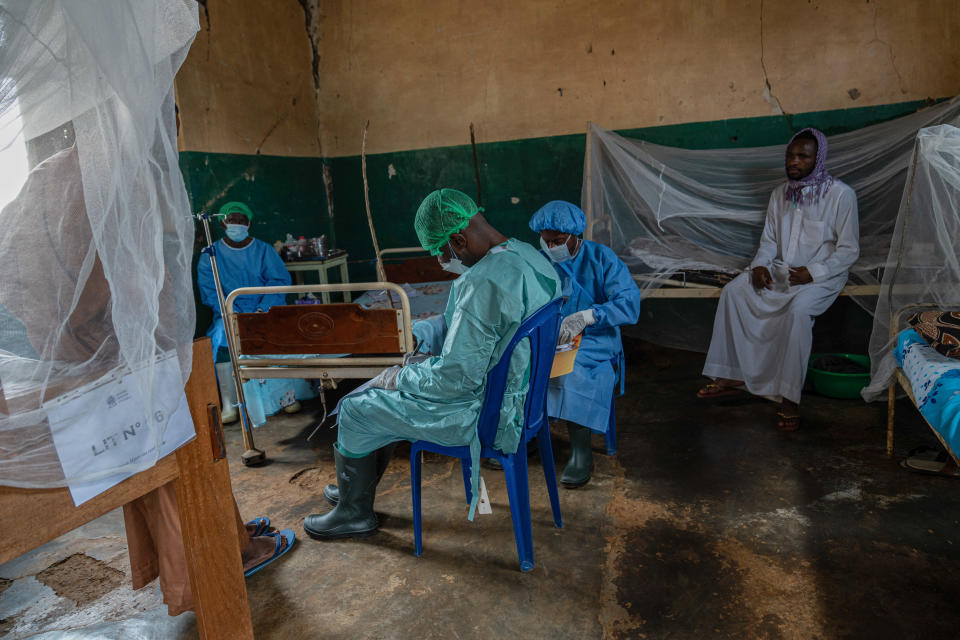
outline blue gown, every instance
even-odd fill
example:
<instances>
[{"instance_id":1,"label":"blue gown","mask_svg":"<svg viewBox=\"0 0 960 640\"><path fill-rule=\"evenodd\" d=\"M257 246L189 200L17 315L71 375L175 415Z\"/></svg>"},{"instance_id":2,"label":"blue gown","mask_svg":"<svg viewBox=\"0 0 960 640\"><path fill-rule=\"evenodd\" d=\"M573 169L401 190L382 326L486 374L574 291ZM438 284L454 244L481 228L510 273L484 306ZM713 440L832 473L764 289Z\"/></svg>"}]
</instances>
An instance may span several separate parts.
<instances>
[{"instance_id":1,"label":"blue gown","mask_svg":"<svg viewBox=\"0 0 960 640\"><path fill-rule=\"evenodd\" d=\"M547 409L550 417L569 421L602 433L608 430L610 409L619 375L622 386L623 356L619 326L638 322L641 303L641 294L624 263L606 246L585 240L576 255L571 260L553 264L562 281L563 295L567 299L562 310L564 317L581 310L592 309L597 322L585 329L573 370L570 374L552 379L548 388Z\"/></svg>"},{"instance_id":2,"label":"blue gown","mask_svg":"<svg viewBox=\"0 0 960 640\"><path fill-rule=\"evenodd\" d=\"M267 243L254 238L245 248L237 249L229 246L221 239L214 244L224 297L237 288L252 286L286 286L291 284L291 276L275 249ZM244 393L250 418L255 426L261 426L267 417L274 414L294 401L314 398L315 394L309 381L298 379L267 379L263 380L249 380L244 383ZM198 263L198 284L202 302L214 311L214 320L205 334L211 338L215 360L221 347L226 347L227 342L209 259L202 255ZM259 296L240 296L234 303L234 311L244 313L266 311L272 306L285 304L287 296L274 294Z\"/></svg>"}]
</instances>

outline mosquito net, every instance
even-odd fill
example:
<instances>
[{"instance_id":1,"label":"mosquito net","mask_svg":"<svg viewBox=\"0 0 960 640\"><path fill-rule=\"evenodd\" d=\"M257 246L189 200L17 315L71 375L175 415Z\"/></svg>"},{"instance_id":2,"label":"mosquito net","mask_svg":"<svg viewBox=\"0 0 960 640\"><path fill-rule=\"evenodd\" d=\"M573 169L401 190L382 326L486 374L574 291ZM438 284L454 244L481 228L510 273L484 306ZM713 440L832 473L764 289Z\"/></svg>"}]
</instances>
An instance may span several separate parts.
<instances>
[{"instance_id":1,"label":"mosquito net","mask_svg":"<svg viewBox=\"0 0 960 640\"><path fill-rule=\"evenodd\" d=\"M613 248L630 268L642 289L658 288L679 272L701 271L737 273L746 267L756 252L770 193L784 179L784 144L766 147L713 150L691 150L662 146L622 136L590 124L582 197L583 209L590 212L592 238ZM850 272L851 284L874 286L858 289L854 299L867 310L873 312L916 134L923 126L960 121L960 97L897 119L828 138L827 168L831 174L851 186L857 192L860 218L860 258ZM698 348L705 343L701 338L684 340L684 332L671 331L658 341L682 348Z\"/></svg>"},{"instance_id":2,"label":"mosquito net","mask_svg":"<svg viewBox=\"0 0 960 640\"><path fill-rule=\"evenodd\" d=\"M171 416L182 410L182 388L191 371L191 343L195 323L190 269L193 232L187 196L179 169L172 83L198 28L197 6L192 0L0 0L0 283L0 484L32 488L60 486L143 469L154 464ZM72 424L109 421L109 409L132 397L143 410L136 421L116 425L110 442L76 442L66 449L55 444L61 429ZM68 472L64 456L89 450L97 456L110 444L135 436L154 443L141 457L118 460L109 468L80 467ZM64 405L79 408L64 420ZM66 404L77 396L97 401Z\"/></svg>"},{"instance_id":3,"label":"mosquito net","mask_svg":"<svg viewBox=\"0 0 960 640\"><path fill-rule=\"evenodd\" d=\"M869 401L877 399L885 394L896 367L893 351L897 333L906 327L906 321L912 311L934 309L946 311L960 311L960 129L948 124L921 129L917 136L905 190L900 204L887 261L892 266L885 271L877 304L870 344L872 379L862 396Z\"/></svg>"}]
</instances>

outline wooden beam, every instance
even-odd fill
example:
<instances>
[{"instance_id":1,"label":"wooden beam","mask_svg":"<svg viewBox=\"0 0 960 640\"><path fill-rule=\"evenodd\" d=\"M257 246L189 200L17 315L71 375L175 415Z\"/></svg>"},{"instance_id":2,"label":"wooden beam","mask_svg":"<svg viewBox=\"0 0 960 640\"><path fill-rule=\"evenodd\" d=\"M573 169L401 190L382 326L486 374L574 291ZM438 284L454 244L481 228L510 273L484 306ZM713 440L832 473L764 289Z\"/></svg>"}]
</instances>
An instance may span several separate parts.
<instances>
[{"instance_id":1,"label":"wooden beam","mask_svg":"<svg viewBox=\"0 0 960 640\"><path fill-rule=\"evenodd\" d=\"M68 488L46 489L24 489L0 486L0 514L10 521L17 522L17 526L31 535L5 535L0 546L0 565L17 557L121 506L175 479L179 473L174 456L168 456L159 461L156 466L135 475L94 498L75 508Z\"/></svg>"},{"instance_id":2,"label":"wooden beam","mask_svg":"<svg viewBox=\"0 0 960 640\"><path fill-rule=\"evenodd\" d=\"M250 639L254 637L243 573L237 530L237 521L227 459L221 458L212 443L222 439L219 410L209 411L211 407L220 409L210 341L205 338L195 343L192 373L186 387L187 400L197 431L197 437L188 447L183 447L176 452L179 474L176 489L183 540L200 637L206 639Z\"/></svg>"}]
</instances>

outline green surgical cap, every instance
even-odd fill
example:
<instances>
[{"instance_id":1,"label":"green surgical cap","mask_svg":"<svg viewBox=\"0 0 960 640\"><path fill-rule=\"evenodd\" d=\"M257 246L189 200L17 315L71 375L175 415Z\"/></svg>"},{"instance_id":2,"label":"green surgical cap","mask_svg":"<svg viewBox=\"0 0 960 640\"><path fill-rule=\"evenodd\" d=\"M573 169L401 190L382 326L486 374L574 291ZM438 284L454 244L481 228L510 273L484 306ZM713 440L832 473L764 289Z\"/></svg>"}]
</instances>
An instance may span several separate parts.
<instances>
[{"instance_id":1,"label":"green surgical cap","mask_svg":"<svg viewBox=\"0 0 960 640\"><path fill-rule=\"evenodd\" d=\"M438 255L442 246L447 243L451 235L460 232L467 227L471 218L482 210L469 196L455 189L445 188L430 193L422 202L418 209L414 223L415 229L422 247L433 255Z\"/></svg>"},{"instance_id":2,"label":"green surgical cap","mask_svg":"<svg viewBox=\"0 0 960 640\"><path fill-rule=\"evenodd\" d=\"M224 204L217 215L217 217L225 217L232 213L239 213L247 217L248 221L252 222L254 215L251 209L244 203L236 201L232 201Z\"/></svg>"}]
</instances>

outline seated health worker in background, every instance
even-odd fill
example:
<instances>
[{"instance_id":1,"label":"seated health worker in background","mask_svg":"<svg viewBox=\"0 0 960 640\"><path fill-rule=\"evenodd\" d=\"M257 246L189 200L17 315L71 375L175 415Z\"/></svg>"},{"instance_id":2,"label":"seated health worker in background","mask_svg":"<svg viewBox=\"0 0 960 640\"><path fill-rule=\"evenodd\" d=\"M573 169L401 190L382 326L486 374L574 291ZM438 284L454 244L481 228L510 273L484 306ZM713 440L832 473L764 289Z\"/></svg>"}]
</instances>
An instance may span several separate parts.
<instances>
[{"instance_id":1,"label":"seated health worker in background","mask_svg":"<svg viewBox=\"0 0 960 640\"><path fill-rule=\"evenodd\" d=\"M565 488L577 488L589 482L593 466L590 432L607 433L616 384L623 384L623 351L619 326L638 322L641 303L641 294L626 266L609 247L580 238L586 227L586 215L577 205L563 201L553 201L546 204L531 217L529 227L539 233L542 252L550 258L561 280L564 302L559 344L569 343L578 334L582 337L573 372L551 380L548 390L547 407L549 417L566 420L571 443L571 456L560 477Z\"/></svg>"},{"instance_id":2,"label":"seated health worker in background","mask_svg":"<svg viewBox=\"0 0 960 640\"><path fill-rule=\"evenodd\" d=\"M222 206L219 215L226 236L215 243L216 256L224 297L234 290L243 287L286 286L291 285L291 277L276 250L270 245L249 235L249 227L255 215L245 203L229 202ZM213 310L214 320L205 334L211 338L217 366L217 375L223 407L223 422L228 423L237 419L236 394L227 346L227 341L209 258L203 254L199 260L197 269L198 283L202 302ZM244 382L244 392L251 421L256 426L262 425L267 417L283 410L292 414L300 409L299 400L315 397L311 383L301 379L255 379ZM234 311L244 313L268 311L271 306L286 304L286 295L239 296L234 303Z\"/></svg>"}]
</instances>

